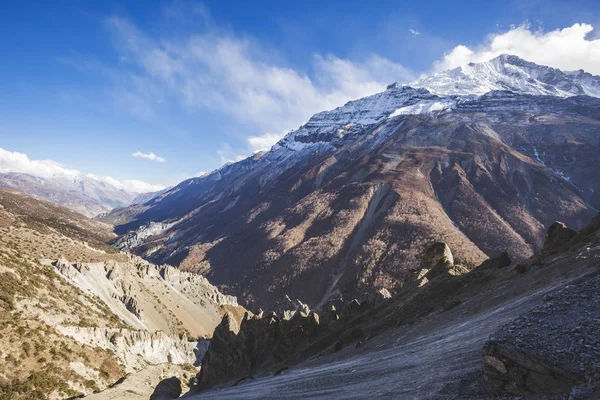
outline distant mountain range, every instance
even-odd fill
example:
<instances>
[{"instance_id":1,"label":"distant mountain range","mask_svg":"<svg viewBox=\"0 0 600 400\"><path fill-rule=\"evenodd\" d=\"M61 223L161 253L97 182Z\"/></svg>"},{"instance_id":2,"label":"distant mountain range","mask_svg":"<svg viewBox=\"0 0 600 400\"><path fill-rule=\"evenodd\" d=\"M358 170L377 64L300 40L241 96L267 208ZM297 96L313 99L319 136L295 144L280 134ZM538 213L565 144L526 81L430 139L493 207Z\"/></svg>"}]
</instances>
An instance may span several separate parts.
<instances>
[{"instance_id":1,"label":"distant mountain range","mask_svg":"<svg viewBox=\"0 0 600 400\"><path fill-rule=\"evenodd\" d=\"M72 175L58 174L48 177L36 176L20 172L3 172L0 168L0 186L20 190L35 198L44 199L78 212L89 217L93 217L119 207L123 207L150 200L155 193L144 193L119 188L105 181L81 174Z\"/></svg>"}]
</instances>

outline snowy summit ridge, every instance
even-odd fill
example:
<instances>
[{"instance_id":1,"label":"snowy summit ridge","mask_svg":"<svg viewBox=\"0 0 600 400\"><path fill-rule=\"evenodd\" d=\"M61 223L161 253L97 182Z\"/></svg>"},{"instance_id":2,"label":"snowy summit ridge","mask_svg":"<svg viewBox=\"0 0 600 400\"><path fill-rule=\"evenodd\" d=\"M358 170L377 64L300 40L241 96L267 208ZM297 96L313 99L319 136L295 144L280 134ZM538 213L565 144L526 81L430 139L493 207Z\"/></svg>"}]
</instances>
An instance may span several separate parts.
<instances>
[{"instance_id":1,"label":"snowy summit ridge","mask_svg":"<svg viewBox=\"0 0 600 400\"><path fill-rule=\"evenodd\" d=\"M487 62L467 64L454 69L434 74L411 84L411 86L425 88L431 92L440 95L482 95L494 90L506 90L521 94L540 95L548 95L562 97L569 97L579 95L586 95L594 97L600 97L600 77L592 75L581 70L577 71L565 72L558 69L529 62L513 55L503 54Z\"/></svg>"}]
</instances>

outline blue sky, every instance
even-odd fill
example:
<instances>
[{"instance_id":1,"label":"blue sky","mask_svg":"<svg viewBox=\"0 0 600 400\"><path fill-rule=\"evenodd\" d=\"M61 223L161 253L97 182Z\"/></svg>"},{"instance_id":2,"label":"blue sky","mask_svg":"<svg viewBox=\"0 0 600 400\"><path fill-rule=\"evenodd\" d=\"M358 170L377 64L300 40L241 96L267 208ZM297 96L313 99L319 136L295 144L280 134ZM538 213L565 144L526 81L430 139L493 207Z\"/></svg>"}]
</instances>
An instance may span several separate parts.
<instances>
[{"instance_id":1,"label":"blue sky","mask_svg":"<svg viewBox=\"0 0 600 400\"><path fill-rule=\"evenodd\" d=\"M478 60L505 48L533 60L561 66L565 57L547 59L552 50L534 52L551 40L560 47L565 35L571 40L566 48L581 47L577 67L593 69L599 55L600 4L596 1L377 1L203 1L95 1L76 0L47 2L29 1L0 3L0 149L27 154L31 160L51 160L86 173L170 185L203 171L208 171L269 145L288 130L296 128L315 112L340 105L349 99L375 93L394 81L407 83L421 75L468 60ZM135 152L147 157L132 157Z\"/></svg>"}]
</instances>

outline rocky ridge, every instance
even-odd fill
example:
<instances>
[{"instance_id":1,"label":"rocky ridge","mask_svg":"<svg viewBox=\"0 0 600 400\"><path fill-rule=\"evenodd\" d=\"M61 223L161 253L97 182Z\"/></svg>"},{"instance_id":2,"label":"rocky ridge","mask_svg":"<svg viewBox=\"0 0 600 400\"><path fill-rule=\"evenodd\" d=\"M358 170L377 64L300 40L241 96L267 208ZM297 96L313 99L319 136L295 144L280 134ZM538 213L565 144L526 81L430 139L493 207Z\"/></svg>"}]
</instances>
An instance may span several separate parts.
<instances>
[{"instance_id":1,"label":"rocky ridge","mask_svg":"<svg viewBox=\"0 0 600 400\"><path fill-rule=\"evenodd\" d=\"M202 276L184 272L167 265L158 266L151 264L136 256L128 256L129 260L125 262L109 261L97 263L71 263L64 259L43 261L48 264L54 266L63 277L89 295L98 297L117 315L131 327L152 332L159 330L173 334L186 333L195 337L201 336L208 337L220 319L225 306L238 308L237 299L232 296L223 295Z\"/></svg>"}]
</instances>

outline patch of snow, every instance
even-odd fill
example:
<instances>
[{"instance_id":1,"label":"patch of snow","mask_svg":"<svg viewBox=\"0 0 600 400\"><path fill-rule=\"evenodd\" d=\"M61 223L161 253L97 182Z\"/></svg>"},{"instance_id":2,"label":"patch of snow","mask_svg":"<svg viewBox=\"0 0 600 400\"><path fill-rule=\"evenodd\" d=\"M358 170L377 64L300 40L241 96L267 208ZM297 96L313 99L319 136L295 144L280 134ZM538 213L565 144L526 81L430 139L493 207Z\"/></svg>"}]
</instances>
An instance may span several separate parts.
<instances>
[{"instance_id":1,"label":"patch of snow","mask_svg":"<svg viewBox=\"0 0 600 400\"><path fill-rule=\"evenodd\" d=\"M445 101L425 101L421 102L408 106L399 108L389 115L388 118L391 118L402 115L430 114L438 112L451 108L455 103L454 101L449 100Z\"/></svg>"},{"instance_id":2,"label":"patch of snow","mask_svg":"<svg viewBox=\"0 0 600 400\"><path fill-rule=\"evenodd\" d=\"M533 149L534 151L534 155L537 161L541 163L543 165L545 165L544 161L540 158L539 153L536 147L534 145Z\"/></svg>"}]
</instances>

